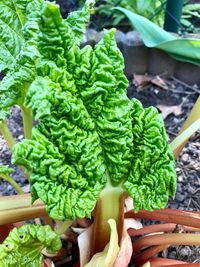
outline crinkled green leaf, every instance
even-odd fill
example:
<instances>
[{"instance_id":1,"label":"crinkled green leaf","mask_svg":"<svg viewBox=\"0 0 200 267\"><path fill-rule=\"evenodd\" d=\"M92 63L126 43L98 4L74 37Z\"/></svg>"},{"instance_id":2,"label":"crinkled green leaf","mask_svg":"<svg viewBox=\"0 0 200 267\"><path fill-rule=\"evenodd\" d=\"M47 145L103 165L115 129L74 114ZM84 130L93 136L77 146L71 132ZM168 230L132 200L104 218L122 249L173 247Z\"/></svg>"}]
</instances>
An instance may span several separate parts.
<instances>
[{"instance_id":1,"label":"crinkled green leaf","mask_svg":"<svg viewBox=\"0 0 200 267\"><path fill-rule=\"evenodd\" d=\"M34 117L38 120L38 125L33 129L32 140L24 140L14 147L13 162L24 166L32 172L30 180L33 201L40 197L43 201L50 216L56 219L61 219L81 217L90 217L102 189L108 184L124 187L134 199L134 205L136 210L143 208L149 210L166 206L168 195L174 196L175 188L175 180L174 163L171 150L168 144L163 121L155 108L144 109L139 102L129 100L126 95L127 80L123 73L124 63L122 55L117 47L114 36L115 30L106 31L102 40L93 49L90 45L80 49L78 45L76 27L69 28L69 23L62 19L58 6L47 2L41 12L39 27L40 32L38 46L41 57L37 66L37 77L31 85L26 95L26 106L32 109Z\"/></svg>"},{"instance_id":2,"label":"crinkled green leaf","mask_svg":"<svg viewBox=\"0 0 200 267\"><path fill-rule=\"evenodd\" d=\"M62 67L66 66L68 64L72 64L75 56L77 47L75 41L75 35L69 25L69 24L64 21L60 13L59 6L49 2L46 2L43 9L39 23L40 30L39 41L39 50L45 60L46 59L51 60L55 62L57 66ZM70 58L68 63L68 57Z\"/></svg>"},{"instance_id":3,"label":"crinkled green leaf","mask_svg":"<svg viewBox=\"0 0 200 267\"><path fill-rule=\"evenodd\" d=\"M173 154L170 145L166 143L167 138L162 117L154 107L151 107L144 109L139 101L133 98L132 128L133 138L134 140L132 165L130 169L130 175L124 185L130 196L132 196L134 200L134 206L135 210L144 209L151 210L165 207L168 201L168 196L170 195L174 197L176 189L176 181L175 164L173 158Z\"/></svg>"},{"instance_id":4,"label":"crinkled green leaf","mask_svg":"<svg viewBox=\"0 0 200 267\"><path fill-rule=\"evenodd\" d=\"M82 64L75 71L76 76L75 76L77 88L79 88L80 96L88 112L95 123L97 132L101 141L101 145L109 174L109 178L114 185L116 185L125 178L127 177L132 156L132 149L133 139L131 125L131 109L132 105L126 96L127 80L123 72L124 64L122 55L117 47L114 36L115 30L105 31L104 37L96 47L93 52L90 46L85 48L81 51L81 60Z\"/></svg>"},{"instance_id":5,"label":"crinkled green leaf","mask_svg":"<svg viewBox=\"0 0 200 267\"><path fill-rule=\"evenodd\" d=\"M73 32L74 36L74 40L77 45L80 45L83 35L85 32L85 28L88 23L89 23L90 15L90 8L91 10L95 3L95 1L93 0L87 0L85 4L81 10L77 11L71 12L65 21L69 25Z\"/></svg>"},{"instance_id":6,"label":"crinkled green leaf","mask_svg":"<svg viewBox=\"0 0 200 267\"><path fill-rule=\"evenodd\" d=\"M46 247L48 251L52 253L56 253L61 247L61 242L59 237L49 226L33 225L25 225L20 228L14 228L6 239L0 246L0 266L13 267L13 266L28 267L26 266L35 267L41 267L42 263L42 256L41 251Z\"/></svg>"},{"instance_id":7,"label":"crinkled green leaf","mask_svg":"<svg viewBox=\"0 0 200 267\"><path fill-rule=\"evenodd\" d=\"M95 130L95 126L81 100L71 95L71 92L62 92L60 86L44 78L40 78L33 83L28 93L27 99L28 103L32 108L36 118L41 122L33 132L33 140L30 141L26 140L21 143L16 145L13 157L14 161L19 164L31 168L33 173L31 177L33 200L40 197L47 206L47 210L52 217L57 219L81 217L88 217L95 206L96 200L106 182L105 165L98 135Z\"/></svg>"}]
</instances>

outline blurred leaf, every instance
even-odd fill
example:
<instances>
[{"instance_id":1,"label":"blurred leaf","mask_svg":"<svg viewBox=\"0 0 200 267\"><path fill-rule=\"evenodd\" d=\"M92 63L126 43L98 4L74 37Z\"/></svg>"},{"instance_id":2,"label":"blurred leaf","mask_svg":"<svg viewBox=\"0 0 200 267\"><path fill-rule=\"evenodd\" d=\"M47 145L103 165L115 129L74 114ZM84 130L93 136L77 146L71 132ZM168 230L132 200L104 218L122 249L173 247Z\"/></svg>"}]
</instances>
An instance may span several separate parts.
<instances>
[{"instance_id":1,"label":"blurred leaf","mask_svg":"<svg viewBox=\"0 0 200 267\"><path fill-rule=\"evenodd\" d=\"M164 119L168 117L168 115L172 114L172 113L176 116L178 116L182 114L182 106L181 104L179 105L170 106L162 105L157 105L157 108L161 111L163 118Z\"/></svg>"},{"instance_id":2,"label":"blurred leaf","mask_svg":"<svg viewBox=\"0 0 200 267\"><path fill-rule=\"evenodd\" d=\"M167 32L158 26L147 19L128 10L123 8L115 8L125 14L130 21L132 25L140 34L146 46L152 48L157 48L162 50L168 53L177 60L191 63L200 66L200 39L181 38L177 38L171 34Z\"/></svg>"},{"instance_id":3,"label":"blurred leaf","mask_svg":"<svg viewBox=\"0 0 200 267\"><path fill-rule=\"evenodd\" d=\"M168 89L168 87L164 80L159 76L158 75L154 76L150 75L146 75L134 74L134 77L133 82L137 88L137 89L141 89L145 87L147 85L151 83L152 84L154 84L164 89Z\"/></svg>"}]
</instances>

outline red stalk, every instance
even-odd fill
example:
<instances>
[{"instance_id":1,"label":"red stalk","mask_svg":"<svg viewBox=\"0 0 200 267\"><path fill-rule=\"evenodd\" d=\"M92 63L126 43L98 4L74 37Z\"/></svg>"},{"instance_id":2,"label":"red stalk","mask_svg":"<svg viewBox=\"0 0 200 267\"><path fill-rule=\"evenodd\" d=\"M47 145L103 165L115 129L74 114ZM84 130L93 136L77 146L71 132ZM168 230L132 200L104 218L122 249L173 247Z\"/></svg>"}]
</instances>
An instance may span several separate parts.
<instances>
[{"instance_id":1,"label":"red stalk","mask_svg":"<svg viewBox=\"0 0 200 267\"><path fill-rule=\"evenodd\" d=\"M167 224L157 224L146 226L142 227L144 228L136 229L129 229L128 232L130 236L135 236L147 234L161 232L173 232L176 226L176 224L169 223Z\"/></svg>"},{"instance_id":2,"label":"red stalk","mask_svg":"<svg viewBox=\"0 0 200 267\"><path fill-rule=\"evenodd\" d=\"M142 210L137 213L133 211L129 211L125 213L125 218L133 218L148 219L162 221L178 224L182 225L182 224L187 226L194 227L200 229L200 212L190 212L178 210L168 209L160 209L162 210L148 211Z\"/></svg>"},{"instance_id":3,"label":"red stalk","mask_svg":"<svg viewBox=\"0 0 200 267\"><path fill-rule=\"evenodd\" d=\"M191 267L193 266L200 267L200 263L187 263L185 262L172 259L162 258L156 257L158 258L153 258L149 260L151 265L151 267L162 267L166 266L171 267L178 267L182 266L187 267Z\"/></svg>"},{"instance_id":4,"label":"red stalk","mask_svg":"<svg viewBox=\"0 0 200 267\"><path fill-rule=\"evenodd\" d=\"M0 243L2 243L9 234L12 229L14 228L13 224L4 224L6 225L1 226L3 225L0 225Z\"/></svg>"},{"instance_id":5,"label":"red stalk","mask_svg":"<svg viewBox=\"0 0 200 267\"><path fill-rule=\"evenodd\" d=\"M107 223L109 219L113 218L116 222L117 227L119 244L121 240L123 228L124 212L124 196L122 190L111 186L107 186L102 192L95 208L94 221L92 239L91 253L91 257L95 254L103 250L110 240L110 228L108 223Z\"/></svg>"},{"instance_id":6,"label":"red stalk","mask_svg":"<svg viewBox=\"0 0 200 267\"><path fill-rule=\"evenodd\" d=\"M157 234L143 237L133 243L133 251L136 253L140 251L141 249L149 246L162 245L200 245L200 236L199 234L177 233L172 233L168 234Z\"/></svg>"},{"instance_id":7,"label":"red stalk","mask_svg":"<svg viewBox=\"0 0 200 267\"><path fill-rule=\"evenodd\" d=\"M169 247L168 245L157 245L159 246L154 246L149 248L143 252L137 255L135 259L135 262L137 266L143 265L146 262L156 254L160 252Z\"/></svg>"}]
</instances>

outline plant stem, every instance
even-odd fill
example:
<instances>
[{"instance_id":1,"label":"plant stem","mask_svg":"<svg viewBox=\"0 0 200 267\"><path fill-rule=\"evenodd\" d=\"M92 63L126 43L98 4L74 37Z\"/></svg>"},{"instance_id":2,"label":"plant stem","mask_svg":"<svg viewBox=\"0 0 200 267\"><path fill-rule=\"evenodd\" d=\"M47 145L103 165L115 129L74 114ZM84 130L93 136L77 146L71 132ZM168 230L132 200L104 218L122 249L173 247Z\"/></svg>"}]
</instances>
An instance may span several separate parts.
<instances>
[{"instance_id":1,"label":"plant stem","mask_svg":"<svg viewBox=\"0 0 200 267\"><path fill-rule=\"evenodd\" d=\"M147 219L161 221L178 224L192 227L200 229L200 212L192 212L179 210L167 209L159 209L161 210L150 211L142 210L137 213L135 213L131 211L126 212L125 217L126 218L134 218Z\"/></svg>"},{"instance_id":2,"label":"plant stem","mask_svg":"<svg viewBox=\"0 0 200 267\"><path fill-rule=\"evenodd\" d=\"M199 96L194 106L193 106L192 110L184 123L180 131L179 132L178 136L184 131L192 124L200 118L200 108L199 110L200 102L200 96ZM174 155L175 159L178 157L184 147L187 142L187 140L185 140L185 142L179 145L174 151Z\"/></svg>"},{"instance_id":3,"label":"plant stem","mask_svg":"<svg viewBox=\"0 0 200 267\"><path fill-rule=\"evenodd\" d=\"M5 139L10 150L11 149L12 149L13 146L16 142L14 138L7 125L6 121L2 121L1 123L0 121L0 131Z\"/></svg>"},{"instance_id":4,"label":"plant stem","mask_svg":"<svg viewBox=\"0 0 200 267\"><path fill-rule=\"evenodd\" d=\"M154 258L150 259L150 266L153 267L162 267L166 266L171 267L180 266L178 267L182 266L187 267L195 266L199 266L199 263L189 263L187 264L186 262L172 259L164 258L156 257L158 258Z\"/></svg>"},{"instance_id":5,"label":"plant stem","mask_svg":"<svg viewBox=\"0 0 200 267\"><path fill-rule=\"evenodd\" d=\"M24 191L22 189L11 176L7 175L2 175L4 176L0 177L1 178L3 179L12 185L16 190L19 194L24 194Z\"/></svg>"},{"instance_id":6,"label":"plant stem","mask_svg":"<svg viewBox=\"0 0 200 267\"><path fill-rule=\"evenodd\" d=\"M52 219L48 216L46 216L43 218L45 225L48 225L52 228L50 229L54 229L54 226L53 219Z\"/></svg>"},{"instance_id":7,"label":"plant stem","mask_svg":"<svg viewBox=\"0 0 200 267\"><path fill-rule=\"evenodd\" d=\"M98 252L102 251L109 241L110 239L110 228L108 222L109 219L114 219L116 222L118 234L118 239L120 244L123 228L124 201L124 198L122 189L121 188L113 187L109 184L101 193L100 197L98 201L95 209L94 222L94 227L93 227L91 257Z\"/></svg>"},{"instance_id":8,"label":"plant stem","mask_svg":"<svg viewBox=\"0 0 200 267\"><path fill-rule=\"evenodd\" d=\"M166 232L164 233L170 232L174 232L174 231L176 228L177 224L170 223L166 223L164 224L155 224L147 226L142 227L144 228L136 229L128 229L128 232L131 237L136 236L147 234L155 233L160 232ZM200 230L200 228L197 228L185 226L181 226L181 229L186 232L199 232Z\"/></svg>"},{"instance_id":9,"label":"plant stem","mask_svg":"<svg viewBox=\"0 0 200 267\"><path fill-rule=\"evenodd\" d=\"M153 246L147 249L143 252L136 256L135 260L135 264L138 266L140 266L144 264L146 262L153 256L158 253L168 248L170 246L168 245L160 245L156 246Z\"/></svg>"},{"instance_id":10,"label":"plant stem","mask_svg":"<svg viewBox=\"0 0 200 267\"><path fill-rule=\"evenodd\" d=\"M26 194L17 195L7 196L0 196L0 212L3 211L5 211L11 209L20 209L26 207L30 207L31 205L31 197L30 193ZM40 199L39 199L34 202L33 206L43 206L44 208L44 205ZM46 217L46 214L45 215Z\"/></svg>"},{"instance_id":11,"label":"plant stem","mask_svg":"<svg viewBox=\"0 0 200 267\"><path fill-rule=\"evenodd\" d=\"M133 250L135 253L139 252L142 248L150 246L163 245L187 245L189 246L198 245L196 246L200 245L200 234L177 233L176 233L170 233L165 234L157 234L143 237L134 242L133 246Z\"/></svg>"},{"instance_id":12,"label":"plant stem","mask_svg":"<svg viewBox=\"0 0 200 267\"><path fill-rule=\"evenodd\" d=\"M176 224L169 223L167 224L157 224L146 226L142 227L144 228L136 229L129 229L128 232L130 236L137 236L147 234L159 232L173 232L176 227Z\"/></svg>"},{"instance_id":13,"label":"plant stem","mask_svg":"<svg viewBox=\"0 0 200 267\"><path fill-rule=\"evenodd\" d=\"M47 213L43 205L32 205L34 206L25 207L18 209L11 209L3 211L0 211L0 225L3 224L12 223L26 220L43 217L47 215Z\"/></svg>"},{"instance_id":14,"label":"plant stem","mask_svg":"<svg viewBox=\"0 0 200 267\"><path fill-rule=\"evenodd\" d=\"M60 235L62 235L71 225L73 221L71 220L67 220L63 222L58 222L57 220L58 228L56 229L56 233Z\"/></svg>"},{"instance_id":15,"label":"plant stem","mask_svg":"<svg viewBox=\"0 0 200 267\"><path fill-rule=\"evenodd\" d=\"M31 109L28 108L23 105L20 105L20 106L22 113L23 123L24 133L24 137L27 139L31 139L32 135L33 120L32 113Z\"/></svg>"}]
</instances>

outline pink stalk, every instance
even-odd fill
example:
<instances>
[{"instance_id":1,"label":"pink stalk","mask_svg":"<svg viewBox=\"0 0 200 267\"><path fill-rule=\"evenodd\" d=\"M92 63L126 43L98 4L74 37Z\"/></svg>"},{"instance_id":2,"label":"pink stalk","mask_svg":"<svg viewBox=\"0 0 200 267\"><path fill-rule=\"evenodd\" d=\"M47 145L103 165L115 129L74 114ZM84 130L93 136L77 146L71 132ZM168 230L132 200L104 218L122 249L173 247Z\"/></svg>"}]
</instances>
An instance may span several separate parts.
<instances>
[{"instance_id":1,"label":"pink stalk","mask_svg":"<svg viewBox=\"0 0 200 267\"><path fill-rule=\"evenodd\" d=\"M190 246L196 245L200 245L200 236L199 234L177 233L172 233L168 234L157 234L143 237L133 243L133 251L136 253L140 251L143 248L151 246L160 245L185 245L192 245Z\"/></svg>"},{"instance_id":2,"label":"pink stalk","mask_svg":"<svg viewBox=\"0 0 200 267\"><path fill-rule=\"evenodd\" d=\"M143 252L137 255L135 259L135 262L137 266L143 265L146 262L156 254L160 252L169 247L168 245L157 245L159 246L154 246L149 248Z\"/></svg>"},{"instance_id":3,"label":"pink stalk","mask_svg":"<svg viewBox=\"0 0 200 267\"><path fill-rule=\"evenodd\" d=\"M176 226L176 224L169 223L167 224L157 224L146 226L142 227L144 228L136 229L129 229L128 232L130 236L137 236L147 234L159 232L173 232Z\"/></svg>"},{"instance_id":4,"label":"pink stalk","mask_svg":"<svg viewBox=\"0 0 200 267\"><path fill-rule=\"evenodd\" d=\"M159 258L153 258L149 260L150 262L150 266L153 267L166 267L164 266L173 267L179 267L183 266L184 267L192 267L194 266L199 267L200 265L200 263L188 263L181 261L171 259L161 258L157 257Z\"/></svg>"},{"instance_id":5,"label":"pink stalk","mask_svg":"<svg viewBox=\"0 0 200 267\"><path fill-rule=\"evenodd\" d=\"M148 211L142 210L137 213L133 211L129 211L125 213L125 218L133 218L148 219L162 221L178 224L182 225L182 224L187 226L194 227L200 229L200 212L190 212L178 210L168 209L160 209L162 210Z\"/></svg>"},{"instance_id":6,"label":"pink stalk","mask_svg":"<svg viewBox=\"0 0 200 267\"><path fill-rule=\"evenodd\" d=\"M143 228L137 229L129 229L128 232L130 236L136 236L148 234L152 233L163 232L167 233L168 232L173 232L176 228L176 224L170 223L166 223L168 224L157 224L145 226ZM185 226L181 226L181 229L186 232L200 232L200 228L197 228Z\"/></svg>"}]
</instances>

